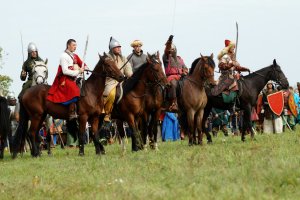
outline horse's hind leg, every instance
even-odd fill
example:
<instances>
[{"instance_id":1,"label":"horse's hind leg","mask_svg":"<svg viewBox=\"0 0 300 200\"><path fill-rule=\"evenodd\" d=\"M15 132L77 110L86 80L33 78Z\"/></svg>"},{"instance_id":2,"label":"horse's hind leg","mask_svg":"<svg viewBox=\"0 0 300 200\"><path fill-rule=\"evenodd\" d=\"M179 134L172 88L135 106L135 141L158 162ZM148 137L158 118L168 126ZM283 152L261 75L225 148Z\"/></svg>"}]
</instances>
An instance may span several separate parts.
<instances>
[{"instance_id":1,"label":"horse's hind leg","mask_svg":"<svg viewBox=\"0 0 300 200\"><path fill-rule=\"evenodd\" d=\"M199 111L196 115L196 129L198 133L198 144L201 145L203 144L203 136L202 127L203 115L204 111L203 109Z\"/></svg>"},{"instance_id":2,"label":"horse's hind leg","mask_svg":"<svg viewBox=\"0 0 300 200\"><path fill-rule=\"evenodd\" d=\"M29 138L32 146L31 150L31 154L34 158L35 157L39 156L39 147L37 143L37 137L38 133L37 135L39 128L39 124L41 124L40 119L41 118L34 118L31 120L31 124L29 130Z\"/></svg>"}]
</instances>

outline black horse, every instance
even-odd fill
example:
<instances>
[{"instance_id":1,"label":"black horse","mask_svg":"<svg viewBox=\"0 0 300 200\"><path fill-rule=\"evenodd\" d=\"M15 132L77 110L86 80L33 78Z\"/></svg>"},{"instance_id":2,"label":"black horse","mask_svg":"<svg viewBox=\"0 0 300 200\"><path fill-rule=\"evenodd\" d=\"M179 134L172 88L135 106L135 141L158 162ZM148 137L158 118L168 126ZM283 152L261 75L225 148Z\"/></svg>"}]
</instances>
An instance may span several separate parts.
<instances>
[{"instance_id":1,"label":"black horse","mask_svg":"<svg viewBox=\"0 0 300 200\"><path fill-rule=\"evenodd\" d=\"M8 105L7 99L3 97L0 96L0 159L3 159L4 155L5 141L8 139L6 138L11 136L11 134L10 117L10 111Z\"/></svg>"},{"instance_id":2,"label":"black horse","mask_svg":"<svg viewBox=\"0 0 300 200\"><path fill-rule=\"evenodd\" d=\"M256 105L257 99L260 92L262 90L269 80L273 80L283 88L281 89L287 89L289 85L288 81L286 77L279 66L274 58L273 64L267 67L261 69L250 74L246 76L242 76L238 81L239 91L238 97L235 102L237 107L244 111L241 140L245 142L245 136L247 130L251 132L251 138L254 139L254 132L252 128L251 115L251 111L252 107ZM225 110L230 110L234 107L234 103L224 103L222 96L213 96L209 93L210 88L206 88L208 100L204 113L202 126L205 133L207 137L208 143L211 143L212 141L211 135L209 133L205 128L205 123L213 107ZM198 57L193 63L192 66L197 62Z\"/></svg>"}]
</instances>

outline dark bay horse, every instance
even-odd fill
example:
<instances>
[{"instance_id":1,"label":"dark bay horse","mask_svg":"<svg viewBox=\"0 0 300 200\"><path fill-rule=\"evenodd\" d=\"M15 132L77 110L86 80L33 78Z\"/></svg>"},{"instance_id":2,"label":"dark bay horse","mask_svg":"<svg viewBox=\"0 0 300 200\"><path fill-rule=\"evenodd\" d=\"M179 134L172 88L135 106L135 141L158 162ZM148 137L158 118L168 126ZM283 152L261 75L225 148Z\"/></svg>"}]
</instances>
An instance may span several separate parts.
<instances>
[{"instance_id":1,"label":"dark bay horse","mask_svg":"<svg viewBox=\"0 0 300 200\"><path fill-rule=\"evenodd\" d=\"M155 87L160 87L162 88L167 86L168 82L162 68L162 64L159 57L159 51L155 54L151 55L148 54L147 58L147 62L145 63L123 84L124 94L119 104L115 105L112 114L112 118L116 118L122 120L127 121L129 125L133 130L132 141L132 150L137 151L143 149L142 136L141 138L139 123L144 112L149 112L146 107L147 102L151 96L153 91L152 89ZM118 123L118 129L122 137L124 133L123 129L119 126L122 125Z\"/></svg>"},{"instance_id":2,"label":"dark bay horse","mask_svg":"<svg viewBox=\"0 0 300 200\"><path fill-rule=\"evenodd\" d=\"M195 65L191 69L189 75L182 78L179 85L180 95L178 98L179 112L180 118L181 125L185 128L188 133L193 133L194 138L196 129L197 127L199 139L202 131L201 126L202 118L205 105L207 100L206 95L204 89L204 83L209 79L213 78L214 72L215 64L213 60L213 55L209 56L202 56ZM145 105L143 116L143 137L144 143L146 146L146 137L148 134L150 143L150 147L157 150L157 123L162 110L167 111L164 107L167 106L162 107L163 101L165 101L163 88L158 85L154 85L149 88L149 95L146 100ZM191 137L191 139L190 144L194 143L193 142ZM199 142L200 144L202 140L200 138ZM168 104L168 101L163 104Z\"/></svg>"},{"instance_id":3,"label":"dark bay horse","mask_svg":"<svg viewBox=\"0 0 300 200\"><path fill-rule=\"evenodd\" d=\"M98 131L98 120L103 108L103 99L102 95L104 90L106 77L111 77L119 81L123 80L124 76L111 58L105 53L100 58L91 75L85 82L82 89L83 89L85 96L81 97L78 103L78 112L79 116L78 120L79 124L79 155L84 155L84 135L87 121L89 121L92 127L92 135L97 155L101 153ZM47 100L46 99L50 86L46 85L38 85L28 88L20 100L20 122L16 134L16 138L14 144L14 148L13 157L16 157L22 143L24 143L28 123L28 119L32 121L29 130L29 135L31 146L31 152L32 156L37 156L40 154L37 142L38 142L36 134L40 128L47 114L50 114L53 118L64 119L68 119L69 116L68 111L68 107L66 107L61 104L53 103ZM50 154L50 149L48 146L48 153ZM76 132L74 136L76 137Z\"/></svg>"},{"instance_id":4,"label":"dark bay horse","mask_svg":"<svg viewBox=\"0 0 300 200\"><path fill-rule=\"evenodd\" d=\"M240 108L240 109L244 111L243 118L243 122L241 140L245 142L245 136L247 130L251 132L251 138L254 139L254 132L252 128L251 115L251 110L253 106L256 106L257 99L260 92L270 79L278 83L284 89L288 89L289 83L285 75L278 64L274 58L273 64L267 67L261 69L250 74L246 76L242 76L238 82L239 88L239 92L237 101L236 106ZM212 108L213 107L225 110L231 110L235 104L231 103L224 103L221 96L212 96L210 92L210 88L207 88L208 103L205 109L203 120L207 120ZM206 131L205 133L207 137L208 143L212 142L210 134Z\"/></svg>"},{"instance_id":5,"label":"dark bay horse","mask_svg":"<svg viewBox=\"0 0 300 200\"><path fill-rule=\"evenodd\" d=\"M7 141L7 137L9 137L11 136L11 132L10 115L10 111L8 105L7 99L1 96L0 97L0 159L3 159L4 155L4 149L5 141Z\"/></svg>"}]
</instances>

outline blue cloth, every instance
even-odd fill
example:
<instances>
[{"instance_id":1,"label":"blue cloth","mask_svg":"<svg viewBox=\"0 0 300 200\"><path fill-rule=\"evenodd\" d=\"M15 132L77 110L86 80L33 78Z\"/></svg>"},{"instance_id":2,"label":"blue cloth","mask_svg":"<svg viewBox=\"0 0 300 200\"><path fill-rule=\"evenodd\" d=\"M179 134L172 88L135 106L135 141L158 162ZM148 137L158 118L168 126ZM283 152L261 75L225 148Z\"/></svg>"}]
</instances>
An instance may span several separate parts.
<instances>
[{"instance_id":1,"label":"blue cloth","mask_svg":"<svg viewBox=\"0 0 300 200\"><path fill-rule=\"evenodd\" d=\"M162 140L164 141L171 140L175 141L179 139L180 137L179 129L178 120L174 113L172 113L166 112L163 120L162 127Z\"/></svg>"},{"instance_id":2,"label":"blue cloth","mask_svg":"<svg viewBox=\"0 0 300 200\"><path fill-rule=\"evenodd\" d=\"M299 124L300 122L300 99L299 94L294 93L294 97L295 103L296 104L298 109L297 108L298 112L297 119L296 119Z\"/></svg>"},{"instance_id":3,"label":"blue cloth","mask_svg":"<svg viewBox=\"0 0 300 200\"><path fill-rule=\"evenodd\" d=\"M60 103L66 106L74 102L77 102L79 98L77 97L74 98L66 102Z\"/></svg>"}]
</instances>

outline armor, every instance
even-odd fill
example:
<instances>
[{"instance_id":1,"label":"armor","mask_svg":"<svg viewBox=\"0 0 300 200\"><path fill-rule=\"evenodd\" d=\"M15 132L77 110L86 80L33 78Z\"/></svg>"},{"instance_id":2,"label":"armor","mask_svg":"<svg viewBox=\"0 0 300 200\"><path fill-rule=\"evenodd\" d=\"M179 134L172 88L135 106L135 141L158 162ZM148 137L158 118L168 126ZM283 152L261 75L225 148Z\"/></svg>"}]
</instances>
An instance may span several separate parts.
<instances>
[{"instance_id":1,"label":"armor","mask_svg":"<svg viewBox=\"0 0 300 200\"><path fill-rule=\"evenodd\" d=\"M37 46L32 42L30 42L28 46L28 53L30 53L34 51L36 51L37 53L38 49Z\"/></svg>"},{"instance_id":2,"label":"armor","mask_svg":"<svg viewBox=\"0 0 300 200\"><path fill-rule=\"evenodd\" d=\"M116 47L121 47L120 43L115 39L112 37L110 39L109 46L109 50L111 50Z\"/></svg>"}]
</instances>

